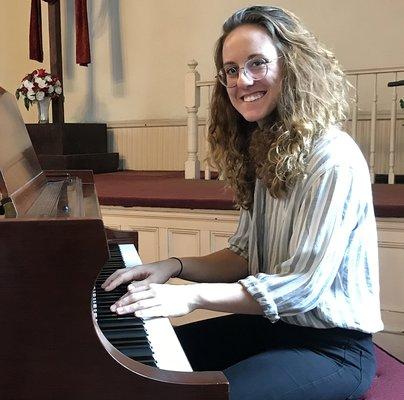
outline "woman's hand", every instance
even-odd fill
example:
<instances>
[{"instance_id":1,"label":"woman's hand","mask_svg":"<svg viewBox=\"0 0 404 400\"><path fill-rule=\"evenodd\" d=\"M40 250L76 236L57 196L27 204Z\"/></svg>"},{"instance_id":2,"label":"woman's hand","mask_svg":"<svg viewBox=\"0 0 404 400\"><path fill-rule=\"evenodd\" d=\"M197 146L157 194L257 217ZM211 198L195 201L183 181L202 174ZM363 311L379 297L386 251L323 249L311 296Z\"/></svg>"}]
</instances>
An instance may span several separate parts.
<instances>
[{"instance_id":1,"label":"woman's hand","mask_svg":"<svg viewBox=\"0 0 404 400\"><path fill-rule=\"evenodd\" d=\"M128 292L119 300L115 304L111 306L111 311L121 314L133 313L138 317L146 318L163 316L161 317L181 316L193 311L197 306L197 299L196 292L192 289L198 285L181 285L159 284L150 283L152 284L141 286L132 284L128 286Z\"/></svg>"},{"instance_id":2,"label":"woman's hand","mask_svg":"<svg viewBox=\"0 0 404 400\"><path fill-rule=\"evenodd\" d=\"M180 266L177 260L173 259L168 259L168 260L126 268L120 269L116 271L107 278L101 287L107 291L110 291L122 284L130 282L133 287L139 286L142 287L146 286L152 283L165 283L170 278L177 273Z\"/></svg>"},{"instance_id":3,"label":"woman's hand","mask_svg":"<svg viewBox=\"0 0 404 400\"><path fill-rule=\"evenodd\" d=\"M205 309L225 312L247 314L257 314L262 315L263 309L259 304L240 283L231 283L227 284L215 283L199 283L195 284L178 285L162 284L153 284L142 286L132 284L128 286L129 291L111 307L111 311L120 314L134 313L136 316L144 318L162 316L166 317L175 316L182 316L196 309Z\"/></svg>"}]
</instances>

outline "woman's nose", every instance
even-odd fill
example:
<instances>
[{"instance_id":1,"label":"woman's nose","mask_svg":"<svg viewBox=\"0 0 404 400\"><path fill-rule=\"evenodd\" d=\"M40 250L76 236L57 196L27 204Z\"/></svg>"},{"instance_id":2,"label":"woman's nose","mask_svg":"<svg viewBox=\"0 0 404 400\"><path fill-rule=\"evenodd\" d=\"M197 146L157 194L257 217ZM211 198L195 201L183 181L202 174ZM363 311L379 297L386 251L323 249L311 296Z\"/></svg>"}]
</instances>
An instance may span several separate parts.
<instances>
[{"instance_id":1,"label":"woman's nose","mask_svg":"<svg viewBox=\"0 0 404 400\"><path fill-rule=\"evenodd\" d=\"M237 81L237 85L242 87L247 86L251 86L254 82L252 78L250 77L245 69L246 68L241 68L240 67Z\"/></svg>"}]
</instances>

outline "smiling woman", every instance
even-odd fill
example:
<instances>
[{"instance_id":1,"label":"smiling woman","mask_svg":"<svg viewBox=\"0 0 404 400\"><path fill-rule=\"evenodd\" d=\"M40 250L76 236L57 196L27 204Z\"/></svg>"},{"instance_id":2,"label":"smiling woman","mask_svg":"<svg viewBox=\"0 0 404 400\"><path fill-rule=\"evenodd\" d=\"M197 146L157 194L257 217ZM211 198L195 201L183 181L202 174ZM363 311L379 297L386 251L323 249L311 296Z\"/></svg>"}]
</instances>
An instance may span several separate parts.
<instances>
[{"instance_id":1,"label":"smiling woman","mask_svg":"<svg viewBox=\"0 0 404 400\"><path fill-rule=\"evenodd\" d=\"M228 248L203 257L174 258L114 272L102 286L108 291L129 281L128 292L110 308L118 314L133 313L140 317L179 316L200 308L234 314L178 327L177 334L194 370L222 370L230 382L230 400L282 399L287 400L334 400L359 398L370 385L375 372L375 365L371 333L383 329L380 315L376 229L368 168L361 152L349 135L341 130L346 105L347 82L333 54L324 48L293 14L276 7L255 6L239 10L226 21L216 47L215 58L217 78L213 95L209 140L213 161L234 191L241 213L237 230L230 239ZM166 284L169 278L178 276L197 283L184 286Z\"/></svg>"}]
</instances>

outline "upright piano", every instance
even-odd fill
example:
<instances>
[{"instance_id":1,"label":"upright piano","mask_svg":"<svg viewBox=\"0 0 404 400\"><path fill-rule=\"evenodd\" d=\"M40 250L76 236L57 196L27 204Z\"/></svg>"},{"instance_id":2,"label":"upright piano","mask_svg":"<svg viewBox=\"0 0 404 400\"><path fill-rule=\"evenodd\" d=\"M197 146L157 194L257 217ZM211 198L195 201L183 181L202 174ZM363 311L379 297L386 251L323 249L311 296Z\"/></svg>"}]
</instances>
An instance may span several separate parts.
<instances>
[{"instance_id":1,"label":"upright piano","mask_svg":"<svg viewBox=\"0 0 404 400\"><path fill-rule=\"evenodd\" d=\"M138 235L104 229L91 171L42 171L13 96L0 88L0 185L1 199L6 215L0 217L0 371L0 399L5 400L96 400L125 399L148 400L157 399L228 400L228 382L221 371L193 372L168 320L164 318L141 320L131 316L117 316L109 312L109 306L125 289L107 294L98 286L113 269L140 264L136 249Z\"/></svg>"}]
</instances>

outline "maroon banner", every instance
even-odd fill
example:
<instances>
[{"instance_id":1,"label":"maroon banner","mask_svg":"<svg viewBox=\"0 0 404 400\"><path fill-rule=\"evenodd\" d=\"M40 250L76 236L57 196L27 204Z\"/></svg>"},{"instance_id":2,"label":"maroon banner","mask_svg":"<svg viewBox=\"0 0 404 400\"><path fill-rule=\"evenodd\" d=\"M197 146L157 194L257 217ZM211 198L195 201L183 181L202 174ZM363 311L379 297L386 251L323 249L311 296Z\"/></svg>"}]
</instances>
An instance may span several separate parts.
<instances>
[{"instance_id":1,"label":"maroon banner","mask_svg":"<svg viewBox=\"0 0 404 400\"><path fill-rule=\"evenodd\" d=\"M86 67L91 62L88 24L87 7L87 0L75 0L76 37L76 63ZM41 12L41 0L31 0L30 28L29 37L29 58L43 63L42 25ZM59 0L42 0L50 4L54 4Z\"/></svg>"},{"instance_id":2,"label":"maroon banner","mask_svg":"<svg viewBox=\"0 0 404 400\"><path fill-rule=\"evenodd\" d=\"M41 0L31 0L30 30L29 31L29 58L43 63L42 31L41 26Z\"/></svg>"},{"instance_id":3,"label":"maroon banner","mask_svg":"<svg viewBox=\"0 0 404 400\"><path fill-rule=\"evenodd\" d=\"M90 51L89 34L88 28L87 5L87 0L75 0L75 7L76 29L76 63L83 66L87 66L91 61Z\"/></svg>"}]
</instances>

